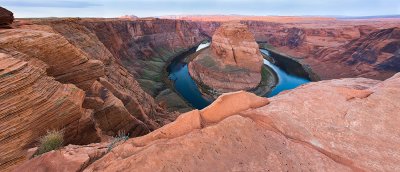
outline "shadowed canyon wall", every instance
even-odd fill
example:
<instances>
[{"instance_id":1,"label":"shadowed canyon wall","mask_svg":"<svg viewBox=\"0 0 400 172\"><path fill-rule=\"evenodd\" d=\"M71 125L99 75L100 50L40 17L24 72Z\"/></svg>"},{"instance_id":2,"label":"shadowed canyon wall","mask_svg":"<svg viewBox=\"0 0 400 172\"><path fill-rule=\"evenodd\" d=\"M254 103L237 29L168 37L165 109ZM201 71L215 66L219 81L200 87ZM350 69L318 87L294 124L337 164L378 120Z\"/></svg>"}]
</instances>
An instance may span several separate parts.
<instances>
[{"instance_id":1,"label":"shadowed canyon wall","mask_svg":"<svg viewBox=\"0 0 400 172\"><path fill-rule=\"evenodd\" d=\"M2 169L11 167L25 160L25 155L28 148L35 146L38 138L45 134L47 130L55 129L64 131L66 143L81 144L86 144L105 140L121 131L132 137L143 135L176 119L177 113L170 113L157 102L152 95L157 95L162 89L166 89L162 80L163 70L167 62L187 49L197 45L204 39L195 28L183 21L164 20L112 21L97 19L93 20L89 19L56 19L54 20L24 20L14 23L12 29L0 30L1 76L0 81L2 98L0 104L3 104L0 115L2 121L1 128L2 132L0 139L1 158L0 165ZM17 146L14 141L20 142ZM147 81L151 83L146 85Z\"/></svg>"}]
</instances>

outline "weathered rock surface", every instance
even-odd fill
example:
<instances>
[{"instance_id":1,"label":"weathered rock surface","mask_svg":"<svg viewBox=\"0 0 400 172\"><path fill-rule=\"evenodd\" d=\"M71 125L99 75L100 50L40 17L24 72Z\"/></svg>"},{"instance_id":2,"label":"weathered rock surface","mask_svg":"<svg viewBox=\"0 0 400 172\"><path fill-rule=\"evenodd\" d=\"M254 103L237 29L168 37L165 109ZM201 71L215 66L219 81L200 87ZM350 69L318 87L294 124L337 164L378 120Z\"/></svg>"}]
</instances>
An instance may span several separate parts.
<instances>
[{"instance_id":1,"label":"weathered rock surface","mask_svg":"<svg viewBox=\"0 0 400 172\"><path fill-rule=\"evenodd\" d=\"M25 160L25 156L26 150L34 144L40 136L44 135L47 130L56 129L65 131L65 138L66 143L87 144L92 142L101 141L95 130L94 124L90 117L90 112L82 108L82 104L84 100L84 92L72 84L62 84L47 76L45 71L28 62L15 58L10 55L4 53L0 53L0 113L0 146L0 169L6 169Z\"/></svg>"},{"instance_id":2,"label":"weathered rock surface","mask_svg":"<svg viewBox=\"0 0 400 172\"><path fill-rule=\"evenodd\" d=\"M60 150L52 151L43 155L38 158L35 158L23 164L17 168L12 171L21 171L31 171L33 170L37 172L58 171L81 171L91 163L96 160L105 155L108 150L108 143L98 143L94 144L91 144L83 146L69 145Z\"/></svg>"},{"instance_id":3,"label":"weathered rock surface","mask_svg":"<svg viewBox=\"0 0 400 172\"><path fill-rule=\"evenodd\" d=\"M355 73L364 74L370 72L375 72L376 69L385 71L389 71L400 72L400 28L389 28L380 30L364 35L357 39L356 39L349 43L340 47L336 50L330 49L322 52L320 56L326 60L330 60L335 59L339 61L348 65L357 67Z\"/></svg>"},{"instance_id":4,"label":"weathered rock surface","mask_svg":"<svg viewBox=\"0 0 400 172\"><path fill-rule=\"evenodd\" d=\"M202 42L206 37L201 34L196 26L187 22L178 20L146 19L133 21L83 21L80 23L93 32L104 45L111 53L136 79L148 94L154 97L167 88L163 82L164 67L175 57Z\"/></svg>"},{"instance_id":5,"label":"weathered rock surface","mask_svg":"<svg viewBox=\"0 0 400 172\"><path fill-rule=\"evenodd\" d=\"M400 73L385 81L380 81L361 78L330 80L307 84L269 99L261 98L249 93L241 92L223 95L213 104L201 111L195 110L182 115L176 121L142 137L130 139L87 167L83 171L174 171L178 170L191 171L289 171L399 171L400 152L399 125L400 117L397 112L400 106Z\"/></svg>"},{"instance_id":6,"label":"weathered rock surface","mask_svg":"<svg viewBox=\"0 0 400 172\"><path fill-rule=\"evenodd\" d=\"M0 30L0 50L8 58L12 58L21 61L21 67L28 63L31 68L26 69L25 73L14 82L9 83L5 80L3 89L20 89L12 85L22 86L26 83L30 83L19 92L9 90L3 93L6 98L0 101L7 109L0 113L3 119L1 129L8 132L0 136L2 143L0 148L4 154L0 162L2 168L8 168L25 160L23 157L27 149L35 145L38 138L48 130L65 128L66 143L86 144L100 141L103 135L114 136L122 130L131 137L141 136L168 123L176 118L176 114L169 115L166 110L160 107L151 96L142 90L135 78L104 45L95 34L81 23L72 20L31 20L29 25L20 24L16 29ZM35 83L39 77L49 78L51 81ZM30 94L34 94L30 103L25 101L21 101L16 104L11 102L29 99ZM24 116L32 113L37 113L31 119ZM77 90L78 95L72 94L68 89ZM6 70L4 76L14 76ZM74 99L69 101L72 105L62 103L69 99ZM4 62L4 65L19 65L12 63ZM54 103L56 107L53 107L47 103ZM60 118L60 114L69 114ZM28 136L27 129L32 129ZM22 136L21 140L13 138ZM70 85L64 87L61 83ZM36 69L41 72L33 73ZM35 85L33 90L30 85ZM56 81L51 80L52 76ZM21 71L19 67L17 71Z\"/></svg>"},{"instance_id":7,"label":"weathered rock surface","mask_svg":"<svg viewBox=\"0 0 400 172\"><path fill-rule=\"evenodd\" d=\"M89 60L86 55L81 50L76 48L60 35L46 30L51 28L42 27L42 30L24 29L18 29L4 30L0 31L0 46L3 48L20 52L37 59L47 64L46 72L51 76L55 77L59 81L65 83L72 83L83 89L86 85L91 85L97 78L104 75L104 66L100 61L94 60Z\"/></svg>"},{"instance_id":8,"label":"weathered rock surface","mask_svg":"<svg viewBox=\"0 0 400 172\"><path fill-rule=\"evenodd\" d=\"M382 47L386 46L395 48L398 40L390 35L393 28L398 28L400 24L399 20L319 20L312 21L312 18L308 21L295 20L291 21L281 17L281 21L257 20L242 21L242 23L247 25L249 29L255 36L256 41L260 43L266 43L268 46L263 47L299 59L304 64L309 65L318 76L322 79L328 79L348 77L364 77L383 80L388 78L395 74L398 69L396 53L388 53L383 51ZM222 23L215 21L195 21L201 32L208 35L212 35ZM368 63L364 62L346 63L350 61L354 62L352 53L368 57L373 56L379 59L374 63Z\"/></svg>"},{"instance_id":9,"label":"weathered rock surface","mask_svg":"<svg viewBox=\"0 0 400 172\"><path fill-rule=\"evenodd\" d=\"M137 111L144 111L143 116L147 116L161 124L165 124L169 121L168 117L163 117L165 113L158 105L158 103L174 101L185 102L180 96L170 96L162 94L164 90L168 89L163 80L165 73L165 66L175 57L203 41L205 38L194 25L183 21L151 19L130 20L92 19L68 19L50 21L44 20L34 21L34 23L45 25L50 25L54 31L62 35L72 44L88 54L88 58L102 61L105 66L105 70L106 78L118 91L122 93L123 97L116 95L125 105L128 103L137 107ZM173 111L181 108L188 109L189 105L166 104L169 111ZM154 101L153 96L162 102ZM147 121L142 122L149 124Z\"/></svg>"},{"instance_id":10,"label":"weathered rock surface","mask_svg":"<svg viewBox=\"0 0 400 172\"><path fill-rule=\"evenodd\" d=\"M243 68L250 70L248 71L260 72L262 63L262 56L258 48L258 46L252 33L248 31L247 26L239 23L226 23L216 30L213 36L211 46L212 51L217 55L218 60L221 60L223 64L228 65L234 65Z\"/></svg>"},{"instance_id":11,"label":"weathered rock surface","mask_svg":"<svg viewBox=\"0 0 400 172\"><path fill-rule=\"evenodd\" d=\"M238 23L226 23L216 30L212 38L211 48L205 49L194 59L189 63L189 73L200 85L204 85L221 93L243 90L249 90L258 86L261 80L261 68L263 64L263 58L259 50L258 45L255 41L254 37L251 32L250 33L245 25Z\"/></svg>"},{"instance_id":12,"label":"weathered rock surface","mask_svg":"<svg viewBox=\"0 0 400 172\"><path fill-rule=\"evenodd\" d=\"M115 97L108 89L104 87L96 81L99 77L104 76L104 66L102 62L98 60L92 60L88 59L87 54L82 51L71 44L64 38L60 35L55 33L48 26L38 26L38 28L32 29L14 29L1 31L0 46L8 50L21 52L27 55L25 59L34 60L42 62L40 66L46 71L47 75L53 76L58 81L65 83L71 83L86 91L85 100L90 100L90 98L96 98L100 99L104 102L93 108L93 116L97 124L102 124L106 123L108 125L98 125L104 134L114 136L120 130L133 134L132 136L142 135L149 132L149 127L144 124L129 113L120 100ZM99 88L93 92L93 87Z\"/></svg>"},{"instance_id":13,"label":"weathered rock surface","mask_svg":"<svg viewBox=\"0 0 400 172\"><path fill-rule=\"evenodd\" d=\"M10 28L10 26L14 20L14 17L12 12L2 7L0 7L0 28Z\"/></svg>"}]
</instances>

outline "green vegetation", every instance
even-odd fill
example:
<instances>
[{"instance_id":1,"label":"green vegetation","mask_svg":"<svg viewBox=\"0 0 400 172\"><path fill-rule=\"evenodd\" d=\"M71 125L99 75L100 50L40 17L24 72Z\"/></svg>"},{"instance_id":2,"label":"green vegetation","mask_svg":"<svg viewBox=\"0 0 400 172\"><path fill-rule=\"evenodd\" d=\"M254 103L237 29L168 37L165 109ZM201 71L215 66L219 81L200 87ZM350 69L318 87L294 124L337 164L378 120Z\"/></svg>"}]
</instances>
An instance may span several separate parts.
<instances>
[{"instance_id":1,"label":"green vegetation","mask_svg":"<svg viewBox=\"0 0 400 172\"><path fill-rule=\"evenodd\" d=\"M111 151L116 145L118 143L122 141L125 141L129 139L129 134L125 134L127 133L124 131L118 131L118 132L117 136L113 137L112 141L111 142L107 147L108 147L107 152Z\"/></svg>"},{"instance_id":2,"label":"green vegetation","mask_svg":"<svg viewBox=\"0 0 400 172\"><path fill-rule=\"evenodd\" d=\"M39 139L39 143L40 143L38 150L36 153L36 155L40 155L47 152L58 149L63 146L63 144L64 138L63 140L64 135L63 131L53 130L51 131L47 131L47 134L43 136Z\"/></svg>"}]
</instances>

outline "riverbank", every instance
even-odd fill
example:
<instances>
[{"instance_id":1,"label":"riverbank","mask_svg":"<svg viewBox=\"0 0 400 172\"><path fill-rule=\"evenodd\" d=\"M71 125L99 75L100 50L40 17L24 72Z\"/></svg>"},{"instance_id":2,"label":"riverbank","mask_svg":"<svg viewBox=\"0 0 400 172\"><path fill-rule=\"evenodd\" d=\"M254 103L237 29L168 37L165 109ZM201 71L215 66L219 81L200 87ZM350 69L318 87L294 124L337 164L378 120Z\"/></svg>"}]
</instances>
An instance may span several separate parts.
<instances>
[{"instance_id":1,"label":"riverbank","mask_svg":"<svg viewBox=\"0 0 400 172\"><path fill-rule=\"evenodd\" d=\"M321 80L319 76L314 72L310 66L304 63L300 60L298 58L292 57L282 52L277 51L274 47L265 43L259 43L259 47L262 49L266 49L272 55L270 56L274 56L273 60L272 61L269 57L267 60L268 60L274 64L282 68L290 74L297 75L295 76L305 77L314 82L316 81L320 81Z\"/></svg>"},{"instance_id":2,"label":"riverbank","mask_svg":"<svg viewBox=\"0 0 400 172\"><path fill-rule=\"evenodd\" d=\"M198 47L202 45L208 44L208 42L202 42L202 43L179 55L172 59L165 67L163 77L164 81L169 88L167 93L165 93L167 97L172 96L165 101L170 101L168 106L173 106L176 108L183 108L185 111L189 109L185 107L202 109L215 100L215 98L222 94L211 88L197 81L193 80L189 74L188 67L188 63L192 60L199 54L207 49L207 46L201 46L204 48L197 51ZM306 65L302 64L299 60L276 51L274 51L273 47L261 43L259 48L264 48L266 52L262 49L261 49L264 60L264 64L262 67L261 77L262 77L260 84L255 89L247 90L260 96L271 97L282 91L294 88L307 82L320 80L318 76L312 72L311 68Z\"/></svg>"}]
</instances>

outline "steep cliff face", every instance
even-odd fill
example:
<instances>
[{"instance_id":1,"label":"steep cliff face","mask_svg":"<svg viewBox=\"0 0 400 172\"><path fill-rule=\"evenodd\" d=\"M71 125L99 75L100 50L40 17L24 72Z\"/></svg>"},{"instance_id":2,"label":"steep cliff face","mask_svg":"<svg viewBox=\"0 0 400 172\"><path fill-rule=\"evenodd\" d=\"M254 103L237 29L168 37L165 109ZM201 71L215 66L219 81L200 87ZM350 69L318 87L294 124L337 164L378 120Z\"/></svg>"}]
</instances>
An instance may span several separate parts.
<instances>
[{"instance_id":1,"label":"steep cliff face","mask_svg":"<svg viewBox=\"0 0 400 172\"><path fill-rule=\"evenodd\" d=\"M25 160L26 150L36 145L37 139L51 129L65 129L65 144L86 144L100 141L123 131L131 137L141 136L168 123L176 118L177 113L168 113L166 109L160 107L151 95L143 91L134 74L145 76L144 72L148 69L160 77L165 63L185 48L194 46L198 41L195 31L189 32L184 22L174 21L160 21L156 20L135 22L127 20L120 21L110 20L101 20L58 19L54 20L29 20L19 21L14 29L6 29L0 30L0 48L3 67L0 72L3 72L0 84L3 89L1 104L5 105L0 114L2 121L1 129L7 132L0 134L1 152L0 168L9 170L15 165ZM164 49L151 51L146 47L151 46L163 48ZM144 62L146 58L159 59L160 63L154 61ZM95 27L110 29L110 32L95 30ZM112 39L120 39L125 42L105 42ZM133 67L137 63L144 64L146 68ZM171 27L168 31L161 28L164 24ZM132 26L138 27L136 31L132 30ZM113 47L122 43L121 47ZM168 56L160 56L167 52ZM135 61L131 64L126 60ZM144 53L150 53L147 57Z\"/></svg>"},{"instance_id":2,"label":"steep cliff face","mask_svg":"<svg viewBox=\"0 0 400 172\"><path fill-rule=\"evenodd\" d=\"M197 170L202 171L214 170L221 171L266 171L270 170L287 171L300 171L304 170L319 171L400 171L399 159L400 155L400 140L397 136L400 132L399 122L400 118L396 110L400 108L400 73L384 81L361 78L352 78L322 81L308 84L269 99L258 97L253 94L244 92L236 92L223 95L208 107L200 111L196 110L183 114L175 121L145 136L131 139L121 144L90 165L83 161L79 162L64 152L53 152L27 162L19 169L42 169L46 167L54 171L69 170L83 167L85 171L156 171L160 170L171 171L178 169L185 171ZM88 150L78 146L72 155L85 155ZM61 165L54 165L56 161L52 161L47 157L57 157L66 161ZM95 146L92 151L100 149Z\"/></svg>"},{"instance_id":3,"label":"steep cliff face","mask_svg":"<svg viewBox=\"0 0 400 172\"><path fill-rule=\"evenodd\" d=\"M100 135L114 136L118 131L124 131L134 136L142 135L160 126L154 126L150 123L146 124L136 118L132 114L137 115L136 111L129 112L118 98L108 89L100 83L104 80L104 65L100 60L89 59L85 52L71 44L62 36L54 32L50 27L42 25L30 25L23 28L0 30L0 44L1 50L7 58L20 60L17 64L16 60L5 61L5 71L3 84L6 90L2 95L10 99L2 99L2 104L9 104L11 110L5 110L0 113L4 120L5 127L15 127L15 129L5 128L6 134L1 136L1 140L16 147L1 144L0 149L7 153L1 162L1 166L5 168L24 160L24 151L35 144L38 138L45 134L47 130L54 129L60 130L66 128L65 135L66 143L83 144L100 141ZM17 76L12 73L26 71ZM9 91L16 86L22 86L14 89L18 91ZM75 84L67 87L60 84ZM93 102L97 102L96 106L90 106ZM51 78L46 80L37 80L41 78ZM64 102L71 103L61 107ZM17 120L24 117L26 120ZM15 139L19 137L23 138L21 140ZM57 81L52 81L52 77ZM19 124L23 127L18 128ZM6 69L10 68L11 72ZM15 146L20 144L23 146Z\"/></svg>"},{"instance_id":4,"label":"steep cliff face","mask_svg":"<svg viewBox=\"0 0 400 172\"><path fill-rule=\"evenodd\" d=\"M7 52L5 53L0 53L0 102L1 106L0 111L1 130L0 139L0 169L6 169L19 163L25 160L26 150L34 145L38 138L51 129L63 129L65 133L65 138L66 143L84 144L100 141L95 128L94 123L90 117L92 112L83 108L82 105L85 95L84 91L71 84L62 84L54 80L54 78L47 76L45 70L36 66L35 61L22 61L27 55L15 52Z\"/></svg>"},{"instance_id":5,"label":"steep cliff face","mask_svg":"<svg viewBox=\"0 0 400 172\"><path fill-rule=\"evenodd\" d=\"M132 22L126 21L85 21L80 23L95 33L101 42L107 47L114 57L120 60L121 64L132 74L133 74L142 87L151 95L155 97L166 88L163 82L164 68L166 64L179 54L184 52L202 42L205 38L194 25L184 21L174 20L168 20L155 19L151 20L140 20Z\"/></svg>"},{"instance_id":6,"label":"steep cliff face","mask_svg":"<svg viewBox=\"0 0 400 172\"><path fill-rule=\"evenodd\" d=\"M379 29L367 34L364 34L358 38L353 40L346 44L336 47L329 47L316 52L314 56L314 59L330 64L336 63L346 67L349 74L376 78L383 78L391 76L394 73L400 71L400 63L399 59L400 45L399 28L390 28L388 29ZM315 68L320 71L323 69Z\"/></svg>"},{"instance_id":7,"label":"steep cliff face","mask_svg":"<svg viewBox=\"0 0 400 172\"><path fill-rule=\"evenodd\" d=\"M395 64L400 64L399 56L400 50L400 28L392 28L386 29L379 30L363 36L358 39L353 41L348 44L344 45L343 49L347 49L341 55L343 59L349 59L345 62L351 65L358 65L361 63L365 63L373 65L373 66L382 70L391 70L396 72L400 72L400 67ZM351 55L351 58L347 57Z\"/></svg>"},{"instance_id":8,"label":"steep cliff face","mask_svg":"<svg viewBox=\"0 0 400 172\"><path fill-rule=\"evenodd\" d=\"M322 79L330 79L335 78L360 76L377 79L385 79L393 75L399 68L394 65L397 61L396 53L388 53L380 51L381 47L376 46L387 46L386 50L392 49L389 52L396 52L398 38L388 36L391 29L400 26L399 21L352 21L330 20L332 21L284 22L246 21L240 22L249 26L249 29L255 36L257 42L267 44L267 48L280 52L286 56L299 59L305 64L309 65ZM222 22L218 22L206 21L208 22L195 21L203 34L212 35ZM368 58L372 56L378 59L388 60L384 63L379 60L375 61L380 64L367 63L366 61L353 60L353 57L364 58ZM350 52L356 52L355 48L359 52L353 56ZM346 52L344 59L339 55ZM370 48L379 50L372 52ZM377 44L378 40L382 43ZM387 56L394 57L389 59ZM342 63L346 61L349 63Z\"/></svg>"}]
</instances>

